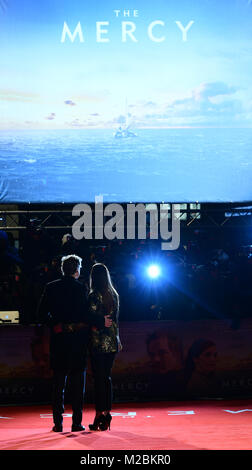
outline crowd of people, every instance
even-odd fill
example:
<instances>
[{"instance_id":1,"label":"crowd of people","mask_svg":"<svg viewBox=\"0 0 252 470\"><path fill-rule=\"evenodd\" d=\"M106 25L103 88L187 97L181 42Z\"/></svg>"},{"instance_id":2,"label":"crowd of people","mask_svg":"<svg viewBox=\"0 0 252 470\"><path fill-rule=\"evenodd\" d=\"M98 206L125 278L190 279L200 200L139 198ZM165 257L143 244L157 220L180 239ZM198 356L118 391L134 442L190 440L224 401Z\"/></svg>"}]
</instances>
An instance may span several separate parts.
<instances>
[{"instance_id":1,"label":"crowd of people","mask_svg":"<svg viewBox=\"0 0 252 470\"><path fill-rule=\"evenodd\" d=\"M61 276L60 265L62 256L73 254L80 256L83 261L80 279L87 293L89 289L88 278L92 265L96 262L102 262L109 267L113 281L120 295L121 300L120 315L121 321L162 320L174 319L187 320L202 318L230 318L238 322L240 318L249 317L251 271L252 265L252 248L242 239L238 242L228 238L216 238L213 234L195 231L186 237L182 238L180 248L175 251L161 251L159 240L119 240L111 241L91 240L76 241L71 234L33 228L20 233L17 250L12 232L0 231L0 294L2 310L19 310L21 323L36 323L36 307L45 284ZM161 266L161 274L158 279L152 280L146 276L146 268L153 261Z\"/></svg>"}]
</instances>

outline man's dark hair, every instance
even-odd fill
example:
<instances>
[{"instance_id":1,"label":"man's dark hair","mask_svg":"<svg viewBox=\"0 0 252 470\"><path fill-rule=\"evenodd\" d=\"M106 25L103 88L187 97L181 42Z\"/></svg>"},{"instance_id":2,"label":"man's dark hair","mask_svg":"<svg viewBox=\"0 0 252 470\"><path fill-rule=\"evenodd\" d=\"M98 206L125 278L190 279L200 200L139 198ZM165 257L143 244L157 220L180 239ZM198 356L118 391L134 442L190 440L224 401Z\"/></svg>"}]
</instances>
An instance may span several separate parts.
<instances>
[{"instance_id":1,"label":"man's dark hair","mask_svg":"<svg viewBox=\"0 0 252 470\"><path fill-rule=\"evenodd\" d=\"M64 275L68 276L72 276L82 264L82 260L79 256L75 255L70 255L62 257L61 262L61 270L63 274Z\"/></svg>"}]
</instances>

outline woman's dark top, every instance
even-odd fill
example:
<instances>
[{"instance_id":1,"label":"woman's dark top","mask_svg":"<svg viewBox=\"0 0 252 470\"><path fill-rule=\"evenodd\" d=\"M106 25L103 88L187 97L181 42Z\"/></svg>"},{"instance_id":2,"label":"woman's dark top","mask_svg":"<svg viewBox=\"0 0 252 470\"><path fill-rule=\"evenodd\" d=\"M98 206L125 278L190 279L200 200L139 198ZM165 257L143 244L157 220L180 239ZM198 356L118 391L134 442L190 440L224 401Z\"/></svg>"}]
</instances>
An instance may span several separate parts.
<instances>
[{"instance_id":1,"label":"woman's dark top","mask_svg":"<svg viewBox=\"0 0 252 470\"><path fill-rule=\"evenodd\" d=\"M88 297L88 305L89 313L95 316L103 317L106 315L110 315L112 322L112 326L108 328L100 328L92 327L91 332L90 345L90 349L91 353L107 353L118 352L119 332L118 317L119 319L119 299L115 292L108 291L103 297L100 292L96 291L91 291Z\"/></svg>"}]
</instances>

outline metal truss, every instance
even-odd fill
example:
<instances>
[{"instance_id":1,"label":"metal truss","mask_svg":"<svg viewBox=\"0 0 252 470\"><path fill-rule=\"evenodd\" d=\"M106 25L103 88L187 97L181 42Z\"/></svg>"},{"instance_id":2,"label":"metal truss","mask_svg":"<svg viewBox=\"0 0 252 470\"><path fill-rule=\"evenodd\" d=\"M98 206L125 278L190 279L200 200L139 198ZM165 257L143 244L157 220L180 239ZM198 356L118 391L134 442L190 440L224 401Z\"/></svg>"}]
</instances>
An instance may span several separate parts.
<instances>
[{"instance_id":1,"label":"metal truss","mask_svg":"<svg viewBox=\"0 0 252 470\"><path fill-rule=\"evenodd\" d=\"M53 205L32 205L28 207L19 205L0 206L0 229L12 231L21 231L29 229L60 230L71 231L73 223L76 221L76 216L72 215L73 205L59 204ZM208 204L190 203L184 203L177 206L177 213L183 227L201 227L203 226L208 227L213 226L221 228L230 226L237 227L252 226L252 202L250 203L231 203L225 204L221 203L217 204L207 203ZM125 214L126 218L126 208L127 204L122 204ZM95 211L95 204L90 204L92 211ZM146 208L154 203L145 204ZM171 208L172 204L166 204ZM160 206L160 202L155 205ZM103 204L105 209L107 204Z\"/></svg>"}]
</instances>

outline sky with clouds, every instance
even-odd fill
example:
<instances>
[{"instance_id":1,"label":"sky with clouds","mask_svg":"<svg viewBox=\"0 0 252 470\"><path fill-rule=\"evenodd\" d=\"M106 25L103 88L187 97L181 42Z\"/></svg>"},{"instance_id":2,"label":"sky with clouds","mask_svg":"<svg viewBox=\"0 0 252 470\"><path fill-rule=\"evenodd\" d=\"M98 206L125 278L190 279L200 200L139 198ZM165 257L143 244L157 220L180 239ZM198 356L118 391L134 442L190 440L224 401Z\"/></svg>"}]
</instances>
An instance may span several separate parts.
<instances>
[{"instance_id":1,"label":"sky with clouds","mask_svg":"<svg viewBox=\"0 0 252 470\"><path fill-rule=\"evenodd\" d=\"M159 0L148 2L141 0L114 1L92 0L0 0L0 129L36 129L113 128L124 122L126 112L133 126L146 128L153 127L252 127L252 1L246 0ZM73 43L67 35L65 41L61 43L64 21L72 34L80 21L83 43L77 35ZM96 22L109 22L101 26L104 31L100 36L105 42L97 42ZM178 20L183 27L194 21L187 33L187 41L183 40L182 30L177 25ZM124 27L134 29L123 42L122 22L132 22ZM148 27L154 21L160 21L153 28L154 42L148 34ZM122 14L124 9L130 10L130 16Z\"/></svg>"}]
</instances>

